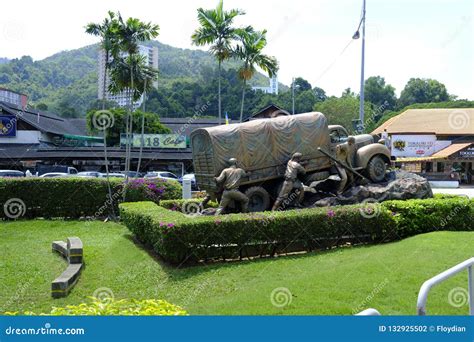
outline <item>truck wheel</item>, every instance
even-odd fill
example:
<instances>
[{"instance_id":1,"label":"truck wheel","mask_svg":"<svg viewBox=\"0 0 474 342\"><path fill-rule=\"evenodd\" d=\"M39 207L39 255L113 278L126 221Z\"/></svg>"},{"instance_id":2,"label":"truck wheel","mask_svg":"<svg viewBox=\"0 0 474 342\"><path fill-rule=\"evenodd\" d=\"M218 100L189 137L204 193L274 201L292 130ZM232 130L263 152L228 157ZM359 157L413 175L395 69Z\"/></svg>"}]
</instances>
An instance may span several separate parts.
<instances>
[{"instance_id":1,"label":"truck wheel","mask_svg":"<svg viewBox=\"0 0 474 342\"><path fill-rule=\"evenodd\" d=\"M376 183L380 182L384 180L386 174L387 166L385 161L382 157L377 155L372 158L369 162L366 169L367 173L367 174L372 181Z\"/></svg>"},{"instance_id":2,"label":"truck wheel","mask_svg":"<svg viewBox=\"0 0 474 342\"><path fill-rule=\"evenodd\" d=\"M249 198L249 203L248 208L249 212L260 212L269 209L270 203L270 196L268 192L264 188L260 186L254 186L249 188L245 191L245 195Z\"/></svg>"},{"instance_id":3,"label":"truck wheel","mask_svg":"<svg viewBox=\"0 0 474 342\"><path fill-rule=\"evenodd\" d=\"M318 181L323 180L329 177L330 175L331 174L327 171L319 171L321 172L316 172L311 174L307 176L305 180L305 184L310 184L315 181Z\"/></svg>"}]
</instances>

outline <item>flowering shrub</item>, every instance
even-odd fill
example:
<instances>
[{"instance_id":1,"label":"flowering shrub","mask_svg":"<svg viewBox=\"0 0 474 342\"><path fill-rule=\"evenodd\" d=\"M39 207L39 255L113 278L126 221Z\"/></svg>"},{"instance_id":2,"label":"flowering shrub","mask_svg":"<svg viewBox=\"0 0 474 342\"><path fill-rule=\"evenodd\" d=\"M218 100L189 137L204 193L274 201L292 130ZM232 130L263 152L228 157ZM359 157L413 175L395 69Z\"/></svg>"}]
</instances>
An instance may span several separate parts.
<instances>
[{"instance_id":1,"label":"flowering shrub","mask_svg":"<svg viewBox=\"0 0 474 342\"><path fill-rule=\"evenodd\" d=\"M126 201L131 202L148 200L157 203L162 199L166 199L181 198L181 185L176 181L161 179L147 179L139 178L137 179L131 179L126 188Z\"/></svg>"},{"instance_id":2,"label":"flowering shrub","mask_svg":"<svg viewBox=\"0 0 474 342\"><path fill-rule=\"evenodd\" d=\"M43 313L39 315L64 316L112 316L116 315L125 316L166 316L187 315L186 311L179 307L162 300L146 299L147 300L125 299L119 300L109 299L102 301L92 297L92 303L84 303L77 305L69 305L65 307L53 307L50 313ZM28 311L21 314L23 315L37 315L33 312ZM17 312L8 312L4 315L21 315Z\"/></svg>"}]
</instances>

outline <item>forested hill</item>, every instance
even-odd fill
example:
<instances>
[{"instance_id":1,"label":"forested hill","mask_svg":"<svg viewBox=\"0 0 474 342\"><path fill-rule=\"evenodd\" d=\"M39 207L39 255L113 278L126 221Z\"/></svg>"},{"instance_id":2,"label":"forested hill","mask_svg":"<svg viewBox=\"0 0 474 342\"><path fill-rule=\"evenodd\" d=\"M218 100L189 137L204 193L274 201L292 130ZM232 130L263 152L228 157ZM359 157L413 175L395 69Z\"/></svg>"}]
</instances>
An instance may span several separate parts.
<instances>
[{"instance_id":1,"label":"forested hill","mask_svg":"<svg viewBox=\"0 0 474 342\"><path fill-rule=\"evenodd\" d=\"M73 50L60 52L42 60L34 61L28 55L18 59L8 60L0 59L0 86L24 93L28 95L31 103L35 104L44 103L49 110L67 116L84 116L86 111L97 98L97 89L98 85L97 76L98 44ZM213 70L216 64L212 56L205 51L177 48L155 41L151 41L146 44L157 46L159 51L159 67L160 71L159 82L161 86L166 87L177 81L199 82L202 74ZM268 81L263 75L259 74L251 82L256 85L267 85ZM226 68L237 68L239 64L236 60L224 63Z\"/></svg>"},{"instance_id":2,"label":"forested hill","mask_svg":"<svg viewBox=\"0 0 474 342\"><path fill-rule=\"evenodd\" d=\"M10 60L8 58L0 57L0 64L3 64L8 62Z\"/></svg>"}]
</instances>

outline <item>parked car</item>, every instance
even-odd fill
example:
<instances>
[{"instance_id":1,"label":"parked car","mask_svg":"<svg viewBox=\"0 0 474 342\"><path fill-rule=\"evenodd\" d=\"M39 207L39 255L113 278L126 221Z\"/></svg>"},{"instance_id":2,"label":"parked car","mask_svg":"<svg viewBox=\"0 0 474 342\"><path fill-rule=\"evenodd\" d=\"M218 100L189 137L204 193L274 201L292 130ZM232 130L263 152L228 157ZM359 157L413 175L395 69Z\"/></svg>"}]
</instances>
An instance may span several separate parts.
<instances>
[{"instance_id":1,"label":"parked car","mask_svg":"<svg viewBox=\"0 0 474 342\"><path fill-rule=\"evenodd\" d=\"M71 175L67 173L57 172L52 172L50 173L45 173L38 177L43 178L53 178L64 177L68 177Z\"/></svg>"},{"instance_id":2,"label":"parked car","mask_svg":"<svg viewBox=\"0 0 474 342\"><path fill-rule=\"evenodd\" d=\"M195 174L191 173L192 174L186 174L179 178L178 180L182 185L184 179L190 179L191 181L191 186L192 190L197 191L198 189L197 183L196 181Z\"/></svg>"},{"instance_id":3,"label":"parked car","mask_svg":"<svg viewBox=\"0 0 474 342\"><path fill-rule=\"evenodd\" d=\"M62 165L38 165L37 168L38 173L40 176L47 173L65 173L69 175L74 175L78 174L78 170L76 168Z\"/></svg>"},{"instance_id":4,"label":"parked car","mask_svg":"<svg viewBox=\"0 0 474 342\"><path fill-rule=\"evenodd\" d=\"M0 170L0 177L4 178L17 177L25 177L25 175L22 171L14 170Z\"/></svg>"},{"instance_id":5,"label":"parked car","mask_svg":"<svg viewBox=\"0 0 474 342\"><path fill-rule=\"evenodd\" d=\"M109 177L121 178L125 178L125 175L121 173L110 173L109 171ZM101 173L100 177L102 178L106 178L107 176L107 174L105 173Z\"/></svg>"},{"instance_id":6,"label":"parked car","mask_svg":"<svg viewBox=\"0 0 474 342\"><path fill-rule=\"evenodd\" d=\"M139 172L133 171L124 172L126 171L120 171L120 173L124 175L124 178L128 173L128 177L131 178L139 178L143 177L143 174Z\"/></svg>"},{"instance_id":7,"label":"parked car","mask_svg":"<svg viewBox=\"0 0 474 342\"><path fill-rule=\"evenodd\" d=\"M144 177L144 178L151 179L161 178L162 179L172 180L179 181L179 178L174 174L170 172L166 171L154 171L152 172L148 172Z\"/></svg>"},{"instance_id":8,"label":"parked car","mask_svg":"<svg viewBox=\"0 0 474 342\"><path fill-rule=\"evenodd\" d=\"M97 171L87 171L83 172L78 172L76 176L80 177L95 178L101 177L101 173Z\"/></svg>"}]
</instances>

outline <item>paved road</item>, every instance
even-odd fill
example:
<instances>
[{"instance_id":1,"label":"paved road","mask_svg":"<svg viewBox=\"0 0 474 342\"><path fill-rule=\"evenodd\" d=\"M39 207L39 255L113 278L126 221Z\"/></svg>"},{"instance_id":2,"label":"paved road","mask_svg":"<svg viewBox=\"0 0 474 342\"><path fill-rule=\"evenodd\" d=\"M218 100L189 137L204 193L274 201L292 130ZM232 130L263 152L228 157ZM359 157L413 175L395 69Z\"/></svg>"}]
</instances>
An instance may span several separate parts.
<instances>
[{"instance_id":1,"label":"paved road","mask_svg":"<svg viewBox=\"0 0 474 342\"><path fill-rule=\"evenodd\" d=\"M443 193L447 194L466 195L470 197L470 198L474 198L474 187L470 186L470 187L450 188L433 188L433 193Z\"/></svg>"}]
</instances>

